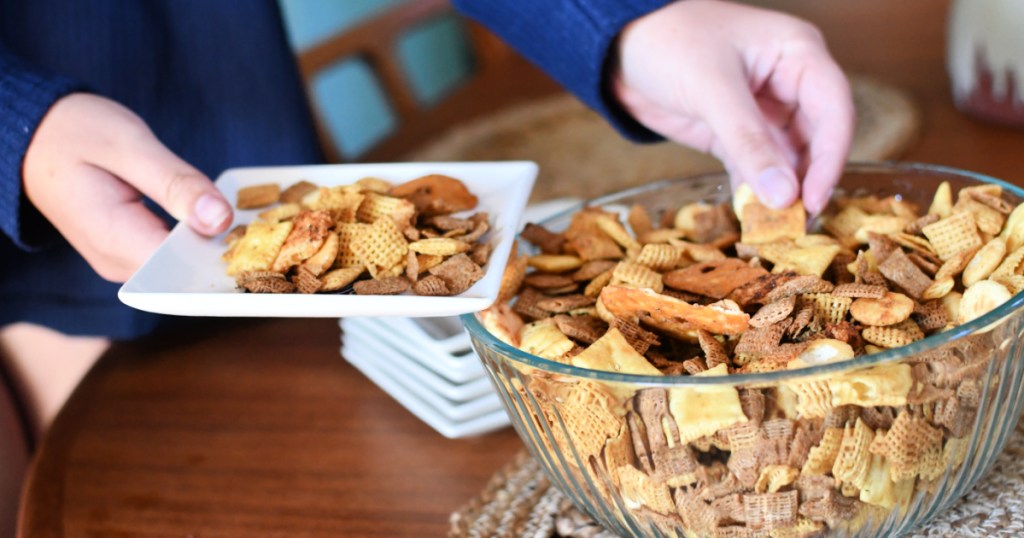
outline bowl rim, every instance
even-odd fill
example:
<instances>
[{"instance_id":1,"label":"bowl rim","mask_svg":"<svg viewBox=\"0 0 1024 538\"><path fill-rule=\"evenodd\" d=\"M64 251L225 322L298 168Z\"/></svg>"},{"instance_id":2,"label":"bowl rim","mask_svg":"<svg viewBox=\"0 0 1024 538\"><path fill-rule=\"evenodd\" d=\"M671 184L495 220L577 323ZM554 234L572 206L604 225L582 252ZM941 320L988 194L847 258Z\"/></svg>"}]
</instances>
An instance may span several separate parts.
<instances>
[{"instance_id":1,"label":"bowl rim","mask_svg":"<svg viewBox=\"0 0 1024 538\"><path fill-rule=\"evenodd\" d=\"M878 353L861 355L853 359L787 370L719 376L658 376L618 373L584 368L545 359L522 351L496 338L482 324L474 313L463 314L460 319L474 341L497 350L506 358L547 372L607 382L649 386L661 386L739 385L773 383L792 379L831 374L890 363L902 358L926 352L969 335L1009 317L1024 305L1023 291L993 310L967 323L898 348L890 348ZM873 161L847 163L843 173L891 172L943 174L1000 186L1024 201L1024 188L987 175L946 166L914 162ZM604 205L626 197L654 190L685 181L707 180L727 176L727 172L714 172L653 182L584 201L542 220L540 224L566 218L583 207Z\"/></svg>"}]
</instances>

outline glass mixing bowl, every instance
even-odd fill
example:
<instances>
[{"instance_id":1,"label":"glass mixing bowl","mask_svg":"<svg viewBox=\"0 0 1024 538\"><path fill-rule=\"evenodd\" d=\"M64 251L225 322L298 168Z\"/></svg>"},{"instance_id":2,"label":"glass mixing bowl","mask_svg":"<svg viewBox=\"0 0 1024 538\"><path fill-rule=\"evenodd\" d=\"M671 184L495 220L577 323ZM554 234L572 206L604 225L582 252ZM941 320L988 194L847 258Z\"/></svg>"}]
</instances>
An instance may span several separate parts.
<instances>
[{"instance_id":1,"label":"glass mixing bowl","mask_svg":"<svg viewBox=\"0 0 1024 538\"><path fill-rule=\"evenodd\" d=\"M623 536L874 536L899 534L925 522L960 498L989 470L1017 422L1022 403L1022 313L1023 293L975 320L903 347L802 369L724 376L639 376L584 369L529 355L495 338L472 313L461 317L521 439L559 490L608 529ZM895 195L926 209L941 181L949 181L953 189L986 183L1002 185L1004 199L1016 205L1024 198L1023 189L979 174L930 165L877 163L849 165L840 183L839 193ZM727 177L717 174L652 184L593 200L589 205L620 209L641 203L657 222L661 214L692 202L718 203L728 199ZM843 406L815 400L828 382L845 384L850 395ZM932 387L914 386L917 396L908 400L905 379L914 368L927 370ZM556 231L567 227L574 208L544 221L543 226ZM678 429L678 414L703 416L697 432ZM740 424L723 409L738 402L749 417ZM520 252L533 252L531 245L521 241Z\"/></svg>"}]
</instances>

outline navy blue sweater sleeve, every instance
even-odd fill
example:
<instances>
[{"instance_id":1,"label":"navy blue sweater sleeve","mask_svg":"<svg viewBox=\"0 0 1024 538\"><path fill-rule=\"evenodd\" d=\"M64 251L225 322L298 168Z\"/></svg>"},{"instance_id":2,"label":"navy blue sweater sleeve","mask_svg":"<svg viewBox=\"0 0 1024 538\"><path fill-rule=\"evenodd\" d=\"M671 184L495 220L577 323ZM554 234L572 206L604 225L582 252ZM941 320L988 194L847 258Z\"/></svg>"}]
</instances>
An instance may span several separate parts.
<instances>
[{"instance_id":1,"label":"navy blue sweater sleeve","mask_svg":"<svg viewBox=\"0 0 1024 538\"><path fill-rule=\"evenodd\" d=\"M590 107L602 115L625 136L636 141L655 141L661 138L635 121L622 108L611 94L605 78L615 39L626 24L669 3L669 0L456 0L455 4L462 12L487 26L545 71Z\"/></svg>"},{"instance_id":2,"label":"navy blue sweater sleeve","mask_svg":"<svg viewBox=\"0 0 1024 538\"><path fill-rule=\"evenodd\" d=\"M54 238L56 231L26 199L22 190L22 166L26 151L39 123L56 100L80 88L79 84L70 79L45 73L32 67L12 54L0 44L0 229L19 247L30 250L38 249Z\"/></svg>"}]
</instances>

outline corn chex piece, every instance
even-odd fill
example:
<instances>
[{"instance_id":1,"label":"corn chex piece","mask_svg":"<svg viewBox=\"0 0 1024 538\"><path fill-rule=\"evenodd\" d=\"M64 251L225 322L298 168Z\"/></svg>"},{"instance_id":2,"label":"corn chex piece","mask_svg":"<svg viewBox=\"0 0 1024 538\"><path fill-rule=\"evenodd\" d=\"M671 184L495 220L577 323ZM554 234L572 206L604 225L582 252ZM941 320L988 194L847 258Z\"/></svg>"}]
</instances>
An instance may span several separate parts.
<instances>
[{"instance_id":1,"label":"corn chex piece","mask_svg":"<svg viewBox=\"0 0 1024 538\"><path fill-rule=\"evenodd\" d=\"M337 223L336 228L339 238L339 250L333 267L346 267L363 266L364 263L353 249L352 246L356 238L365 236L369 233L370 225L362 223Z\"/></svg>"},{"instance_id":2,"label":"corn chex piece","mask_svg":"<svg viewBox=\"0 0 1024 538\"><path fill-rule=\"evenodd\" d=\"M583 264L583 260L577 256L571 255L541 254L529 257L528 265L544 272L553 273L561 273L575 270L581 268Z\"/></svg>"},{"instance_id":3,"label":"corn chex piece","mask_svg":"<svg viewBox=\"0 0 1024 538\"><path fill-rule=\"evenodd\" d=\"M547 319L524 325L520 330L519 337L519 348L525 352L550 360L562 362L562 357L576 346L570 339L561 332L552 320Z\"/></svg>"},{"instance_id":4,"label":"corn chex piece","mask_svg":"<svg viewBox=\"0 0 1024 538\"><path fill-rule=\"evenodd\" d=\"M921 231L929 240L939 257L943 260L948 260L959 252L981 246L983 242L979 234L973 213L967 212L957 212L937 222L924 227Z\"/></svg>"},{"instance_id":5,"label":"corn chex piece","mask_svg":"<svg viewBox=\"0 0 1024 538\"><path fill-rule=\"evenodd\" d=\"M342 289L351 284L360 276L364 273L365 268L360 265L355 267L345 267L331 270L324 274L320 277L321 285L320 291L326 292L337 291Z\"/></svg>"},{"instance_id":6,"label":"corn chex piece","mask_svg":"<svg viewBox=\"0 0 1024 538\"><path fill-rule=\"evenodd\" d=\"M831 472L832 468L839 453L839 449L843 438L844 430L841 428L825 428L821 441L818 445L811 448L808 453L807 459L801 470L801 474L806 475L822 475Z\"/></svg>"},{"instance_id":7,"label":"corn chex piece","mask_svg":"<svg viewBox=\"0 0 1024 538\"><path fill-rule=\"evenodd\" d=\"M660 293L663 289L662 275L643 265L631 262L622 261L617 264L613 271L613 281L651 290Z\"/></svg>"},{"instance_id":8,"label":"corn chex piece","mask_svg":"<svg viewBox=\"0 0 1024 538\"><path fill-rule=\"evenodd\" d=\"M892 292L887 292L879 299L865 298L859 298L850 305L850 314L857 321L865 325L878 326L885 326L894 325L908 319L914 310L914 301L903 294Z\"/></svg>"},{"instance_id":9,"label":"corn chex piece","mask_svg":"<svg viewBox=\"0 0 1024 538\"><path fill-rule=\"evenodd\" d=\"M636 263L646 266L655 271L662 272L675 268L679 263L682 257L682 252L677 248L671 245L665 244L645 244L641 249L639 254L635 260Z\"/></svg>"},{"instance_id":10,"label":"corn chex piece","mask_svg":"<svg viewBox=\"0 0 1024 538\"><path fill-rule=\"evenodd\" d=\"M415 205L410 200L370 192L365 194L365 198L359 206L356 215L359 222L372 223L383 217L389 217L394 221L399 229L403 229L409 226L416 211Z\"/></svg>"},{"instance_id":11,"label":"corn chex piece","mask_svg":"<svg viewBox=\"0 0 1024 538\"><path fill-rule=\"evenodd\" d=\"M268 206L278 201L280 197L280 186L275 183L268 183L244 187L238 190L237 195L236 207L239 209L253 209Z\"/></svg>"},{"instance_id":12,"label":"corn chex piece","mask_svg":"<svg viewBox=\"0 0 1024 538\"><path fill-rule=\"evenodd\" d=\"M878 346L886 348L892 348L905 346L924 337L923 333L912 319L908 319L901 323L892 326L882 327L869 326L864 328L861 335L865 341Z\"/></svg>"},{"instance_id":13,"label":"corn chex piece","mask_svg":"<svg viewBox=\"0 0 1024 538\"><path fill-rule=\"evenodd\" d=\"M601 452L608 440L616 437L620 429L622 421L612 410L615 397L599 383L590 381L582 381L574 386L566 397L561 408L561 417L573 445L582 459L587 460L591 457L600 457Z\"/></svg>"},{"instance_id":14,"label":"corn chex piece","mask_svg":"<svg viewBox=\"0 0 1024 538\"><path fill-rule=\"evenodd\" d=\"M324 187L320 188L315 199L310 202L309 207L312 209L329 211L335 221L349 223L357 221L357 212L366 197L358 188L349 185L328 188Z\"/></svg>"},{"instance_id":15,"label":"corn chex piece","mask_svg":"<svg viewBox=\"0 0 1024 538\"><path fill-rule=\"evenodd\" d=\"M669 388L669 408L679 431L679 442L684 444L734 425L749 421L743 411L738 392L734 387L721 385L697 385L685 387ZM700 377L707 376L723 376L728 374L727 365L722 364L695 375Z\"/></svg>"},{"instance_id":16,"label":"corn chex piece","mask_svg":"<svg viewBox=\"0 0 1024 538\"><path fill-rule=\"evenodd\" d=\"M961 212L967 212L972 214L978 229L982 232L992 236L1000 233L1003 227L1006 217L997 210L985 204L979 202L969 197L964 197L961 191L961 195L953 209L954 213Z\"/></svg>"},{"instance_id":17,"label":"corn chex piece","mask_svg":"<svg viewBox=\"0 0 1024 538\"><path fill-rule=\"evenodd\" d=\"M646 507L660 514L673 514L677 511L669 489L666 484L657 482L641 471L630 465L625 465L617 468L617 474L621 484L620 492L623 502L628 508L637 509Z\"/></svg>"},{"instance_id":18,"label":"corn chex piece","mask_svg":"<svg viewBox=\"0 0 1024 538\"><path fill-rule=\"evenodd\" d=\"M978 282L985 279L994 272L1001 263L1007 254L1006 242L1003 238L996 237L980 248L963 270L962 281L965 287L969 287Z\"/></svg>"},{"instance_id":19,"label":"corn chex piece","mask_svg":"<svg viewBox=\"0 0 1024 538\"><path fill-rule=\"evenodd\" d=\"M829 293L809 293L802 296L804 302L813 305L815 318L826 320L831 323L839 323L843 321L850 309L853 299L849 297L836 296Z\"/></svg>"},{"instance_id":20,"label":"corn chex piece","mask_svg":"<svg viewBox=\"0 0 1024 538\"><path fill-rule=\"evenodd\" d=\"M394 268L403 269L408 249L406 241L393 220L389 217L378 218L368 229L366 233L355 237L352 241L351 246L352 250L366 266L372 277L387 276Z\"/></svg>"},{"instance_id":21,"label":"corn chex piece","mask_svg":"<svg viewBox=\"0 0 1024 538\"><path fill-rule=\"evenodd\" d=\"M269 270L293 228L293 221L287 221L274 224L256 221L247 227L245 235L233 246L231 256L227 270L228 275L234 276L247 271L254 271Z\"/></svg>"},{"instance_id":22,"label":"corn chex piece","mask_svg":"<svg viewBox=\"0 0 1024 538\"><path fill-rule=\"evenodd\" d=\"M773 268L772 273L778 273L793 271L802 275L809 275L822 276L841 249L835 245L821 245L794 249L784 254L782 258Z\"/></svg>"},{"instance_id":23,"label":"corn chex piece","mask_svg":"<svg viewBox=\"0 0 1024 538\"><path fill-rule=\"evenodd\" d=\"M959 305L957 320L959 324L964 324L989 312L1010 299L1012 296L1010 292L1003 284L990 280L983 280L967 288L964 292Z\"/></svg>"},{"instance_id":24,"label":"corn chex piece","mask_svg":"<svg viewBox=\"0 0 1024 538\"><path fill-rule=\"evenodd\" d=\"M869 448L874 438L874 432L859 417L854 425L848 425L844 430L843 437L832 469L834 478L844 483L849 483L858 489L862 488L867 482L871 459Z\"/></svg>"},{"instance_id":25,"label":"corn chex piece","mask_svg":"<svg viewBox=\"0 0 1024 538\"><path fill-rule=\"evenodd\" d=\"M433 255L450 256L466 252L470 249L470 245L463 241L457 239L439 237L435 238L422 239L408 244L408 249L416 253Z\"/></svg>"}]
</instances>

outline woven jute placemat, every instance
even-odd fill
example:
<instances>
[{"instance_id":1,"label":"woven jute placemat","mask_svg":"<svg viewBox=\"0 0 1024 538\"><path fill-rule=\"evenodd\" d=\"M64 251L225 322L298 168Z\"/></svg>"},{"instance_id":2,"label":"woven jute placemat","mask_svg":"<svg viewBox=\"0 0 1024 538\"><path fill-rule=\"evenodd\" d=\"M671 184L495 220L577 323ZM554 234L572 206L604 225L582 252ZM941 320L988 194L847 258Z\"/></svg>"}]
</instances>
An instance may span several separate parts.
<instances>
[{"instance_id":1,"label":"woven jute placemat","mask_svg":"<svg viewBox=\"0 0 1024 538\"><path fill-rule=\"evenodd\" d=\"M589 198L658 180L681 177L720 170L721 164L712 157L673 143L637 144L625 140L601 118L570 96L560 95L509 108L442 133L440 137L408 156L409 160L430 161L534 160L539 164L540 173L532 195L533 202L567 196ZM867 77L852 74L850 78L857 114L856 129L850 160L880 160L897 158L914 142L920 121L911 98L901 90Z\"/></svg>"},{"instance_id":2,"label":"woven jute placemat","mask_svg":"<svg viewBox=\"0 0 1024 538\"><path fill-rule=\"evenodd\" d=\"M555 538L612 538L616 537L577 509L556 488L552 487L535 460L523 452L493 476L482 492L451 515L451 537ZM946 511L924 526L907 535L912 538L957 537L977 538L990 537L1024 537L1024 422L1020 422L1009 440L1006 449L997 459L993 469L964 497Z\"/></svg>"}]
</instances>

